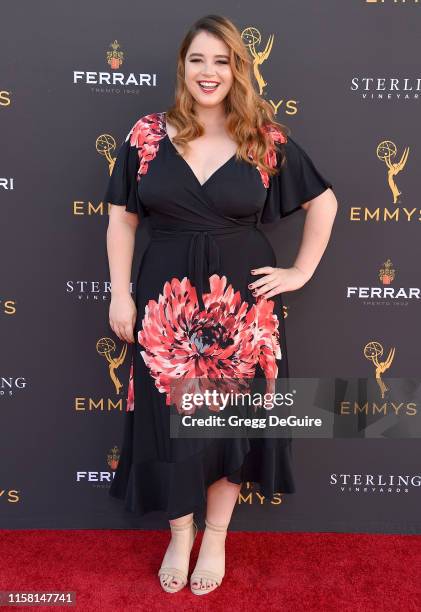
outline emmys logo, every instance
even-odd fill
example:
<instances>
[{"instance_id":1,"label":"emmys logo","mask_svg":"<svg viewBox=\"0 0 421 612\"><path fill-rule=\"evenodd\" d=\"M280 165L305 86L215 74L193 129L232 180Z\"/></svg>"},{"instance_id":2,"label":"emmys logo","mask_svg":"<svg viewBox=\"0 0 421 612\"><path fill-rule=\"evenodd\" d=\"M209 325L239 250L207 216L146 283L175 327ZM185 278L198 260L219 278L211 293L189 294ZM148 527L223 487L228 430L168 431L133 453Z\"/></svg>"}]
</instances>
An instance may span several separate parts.
<instances>
[{"instance_id":1,"label":"emmys logo","mask_svg":"<svg viewBox=\"0 0 421 612\"><path fill-rule=\"evenodd\" d=\"M389 389L381 378L382 374L389 369L393 361L395 353L395 348L389 350L387 358L383 361L379 361L379 357L382 357L384 350L382 345L379 342L371 341L366 344L363 350L364 356L372 363L375 368L375 376L381 392L381 398L384 399L385 393Z\"/></svg>"},{"instance_id":2,"label":"emmys logo","mask_svg":"<svg viewBox=\"0 0 421 612\"><path fill-rule=\"evenodd\" d=\"M93 71L73 70L73 84L82 84L94 86L90 88L92 93L132 94L136 94L140 93L140 86L155 87L157 84L157 75L154 73L136 73L131 72L127 75L122 72L117 72L125 60L125 54L120 48L119 41L115 40L109 45L110 49L106 53L106 60L111 69L111 72L101 71Z\"/></svg>"},{"instance_id":3,"label":"emmys logo","mask_svg":"<svg viewBox=\"0 0 421 612\"><path fill-rule=\"evenodd\" d=\"M108 163L108 167L109 175L111 176L114 166L116 158L111 155L111 153L115 152L116 146L116 142L112 135L106 134L101 134L96 140L96 151L101 155L105 157Z\"/></svg>"},{"instance_id":4,"label":"emmys logo","mask_svg":"<svg viewBox=\"0 0 421 612\"><path fill-rule=\"evenodd\" d=\"M281 493L279 492L275 493L273 497L270 500L257 491L253 491L253 483L247 481L244 483L246 491L243 490L244 486L240 490L237 501L238 505L247 504L251 506L256 504L261 506L268 502L272 505L278 505L282 503Z\"/></svg>"},{"instance_id":5,"label":"emmys logo","mask_svg":"<svg viewBox=\"0 0 421 612\"><path fill-rule=\"evenodd\" d=\"M11 92L3 90L0 90L0 107L7 107L11 105Z\"/></svg>"},{"instance_id":6,"label":"emmys logo","mask_svg":"<svg viewBox=\"0 0 421 612\"><path fill-rule=\"evenodd\" d=\"M398 379L394 396L384 401L378 401L378 390L373 380L367 378L366 383L367 396L362 400L359 395L357 400L353 397L339 402L338 409L334 412L345 417L361 415L379 417L375 422L376 428L375 432L377 436L387 431L392 424L396 425L400 417L407 416L412 417L418 414L418 405L413 399L412 392L410 401L396 397L397 393L403 392L403 397L407 396L406 385L400 387ZM382 360L384 349L381 343L374 341L370 341L363 347L363 354L366 359L371 362L375 370L375 381L380 391L381 400L385 400L385 396L389 388L382 379L382 375L390 369L395 356L395 348L390 349L386 358ZM370 425L364 428L366 435L370 429ZM384 416L389 418L383 420Z\"/></svg>"},{"instance_id":7,"label":"emmys logo","mask_svg":"<svg viewBox=\"0 0 421 612\"><path fill-rule=\"evenodd\" d=\"M114 166L116 158L113 154L115 151L117 146L115 138L109 134L100 134L95 141L95 148L98 154L106 159L109 175L111 176ZM73 202L73 214L79 216L99 214L102 215L107 214L111 205L103 202L93 203L91 201L75 200Z\"/></svg>"},{"instance_id":8,"label":"emmys logo","mask_svg":"<svg viewBox=\"0 0 421 612\"><path fill-rule=\"evenodd\" d=\"M110 43L111 51L107 51L106 58L107 58L107 62L110 66L112 70L119 69L124 59L124 53L118 50L120 46L116 39L111 45Z\"/></svg>"},{"instance_id":9,"label":"emmys logo","mask_svg":"<svg viewBox=\"0 0 421 612\"><path fill-rule=\"evenodd\" d=\"M260 31L254 27L246 27L241 33L241 39L251 55L253 67L253 73L258 86L259 95L265 95L264 90L268 83L265 80L261 73L260 68L269 57L274 43L274 34L269 35L265 48L261 50L257 47L261 46L262 38ZM295 105L295 101L289 100L286 103L287 113L292 115L297 113L297 109ZM279 107L284 103L284 100L279 100L276 102L271 99L268 100L277 115Z\"/></svg>"},{"instance_id":10,"label":"emmys logo","mask_svg":"<svg viewBox=\"0 0 421 612\"><path fill-rule=\"evenodd\" d=\"M113 357L110 355L116 351L116 343L110 338L106 337L98 340L96 346L97 353L107 360L110 377L115 387L116 394L118 395L123 386L117 377L115 372L123 363L127 353L127 344L124 345L118 357Z\"/></svg>"},{"instance_id":11,"label":"emmys logo","mask_svg":"<svg viewBox=\"0 0 421 612\"><path fill-rule=\"evenodd\" d=\"M387 168L387 177L388 185L392 192L394 205L401 202L398 198L402 193L395 184L394 177L405 167L409 153L409 147L405 148L399 161L395 162L391 161L397 156L397 146L391 141L382 141L377 148L377 155L378 159L384 162Z\"/></svg>"},{"instance_id":12,"label":"emmys logo","mask_svg":"<svg viewBox=\"0 0 421 612\"><path fill-rule=\"evenodd\" d=\"M379 143L376 150L377 159L383 162L386 166L387 182L389 188L392 194L393 204L402 204L399 198L402 194L395 182L395 178L406 166L409 154L409 147L405 147L399 159L395 161L398 153L396 144L389 140L384 140ZM421 221L421 209L396 206L392 211L385 207L381 210L380 206L373 210L366 207L351 206L350 211L350 221L372 221L377 222L382 221L386 222L391 221L397 222L402 219L407 222L416 221Z\"/></svg>"},{"instance_id":13,"label":"emmys logo","mask_svg":"<svg viewBox=\"0 0 421 612\"><path fill-rule=\"evenodd\" d=\"M20 501L20 491L16 490L7 490L0 488L0 499L2 502L11 503L16 503Z\"/></svg>"},{"instance_id":14,"label":"emmys logo","mask_svg":"<svg viewBox=\"0 0 421 612\"><path fill-rule=\"evenodd\" d=\"M256 46L261 44L262 39L260 31L256 28L252 27L246 27L241 34L241 38L248 49L253 59L253 72L259 87L259 95L263 95L263 90L267 84L260 72L260 67L268 58L272 49L275 35L271 34L268 39L265 48L261 51L257 50Z\"/></svg>"},{"instance_id":15,"label":"emmys logo","mask_svg":"<svg viewBox=\"0 0 421 612\"><path fill-rule=\"evenodd\" d=\"M355 296L363 301L364 305L389 305L393 302L393 305L408 305L408 300L415 299L420 299L421 295L421 289L416 287L402 288L395 288L391 286L396 276L396 271L390 258L384 262L382 267L378 270L378 278L383 286L348 286L346 296L348 299Z\"/></svg>"},{"instance_id":16,"label":"emmys logo","mask_svg":"<svg viewBox=\"0 0 421 612\"><path fill-rule=\"evenodd\" d=\"M340 492L366 493L370 494L393 493L408 493L411 488L420 488L421 484L421 474L406 475L402 474L397 475L393 474L345 474L331 473L329 482L330 486L337 488Z\"/></svg>"},{"instance_id":17,"label":"emmys logo","mask_svg":"<svg viewBox=\"0 0 421 612\"><path fill-rule=\"evenodd\" d=\"M11 299L5 300L0 299L0 314L9 315L15 315L16 313L16 301Z\"/></svg>"}]
</instances>

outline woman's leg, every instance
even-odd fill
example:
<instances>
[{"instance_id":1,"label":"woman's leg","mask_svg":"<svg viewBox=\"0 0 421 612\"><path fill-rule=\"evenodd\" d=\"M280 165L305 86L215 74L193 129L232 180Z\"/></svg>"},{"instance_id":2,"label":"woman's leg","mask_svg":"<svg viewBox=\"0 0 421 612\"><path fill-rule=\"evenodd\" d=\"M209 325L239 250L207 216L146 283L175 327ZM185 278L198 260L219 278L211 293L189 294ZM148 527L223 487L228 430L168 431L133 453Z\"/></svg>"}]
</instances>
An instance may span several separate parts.
<instances>
[{"instance_id":1,"label":"woman's leg","mask_svg":"<svg viewBox=\"0 0 421 612\"><path fill-rule=\"evenodd\" d=\"M230 521L237 500L241 485L236 484L228 481L225 476L208 487L206 518L209 522L216 526L227 527ZM226 532L220 532L209 529L205 529L202 540L198 558L194 572L203 569L223 573L225 569L225 542ZM205 589L216 586L216 583L210 579L200 578L191 582L191 586L196 589L202 588Z\"/></svg>"},{"instance_id":2,"label":"woman's leg","mask_svg":"<svg viewBox=\"0 0 421 612\"><path fill-rule=\"evenodd\" d=\"M192 540L193 525L191 529L176 530L172 531L171 539L163 559L162 567L168 567L178 568L183 571L185 569L187 574ZM177 577L167 574L161 574L160 579L165 586L176 587L181 584L181 580ZM183 526L191 522L193 517L193 513L169 521L170 525Z\"/></svg>"}]
</instances>

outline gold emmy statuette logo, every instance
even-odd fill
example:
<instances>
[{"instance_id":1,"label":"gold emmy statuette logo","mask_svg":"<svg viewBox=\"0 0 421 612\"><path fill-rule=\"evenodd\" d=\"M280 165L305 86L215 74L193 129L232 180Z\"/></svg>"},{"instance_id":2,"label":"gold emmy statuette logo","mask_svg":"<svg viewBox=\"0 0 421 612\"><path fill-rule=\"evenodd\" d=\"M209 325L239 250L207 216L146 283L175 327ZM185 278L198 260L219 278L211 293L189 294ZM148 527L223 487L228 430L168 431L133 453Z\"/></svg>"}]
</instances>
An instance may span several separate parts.
<instances>
[{"instance_id":1,"label":"gold emmy statuette logo","mask_svg":"<svg viewBox=\"0 0 421 612\"><path fill-rule=\"evenodd\" d=\"M397 197L403 193L399 190L393 178L405 167L408 157L409 151L409 147L405 148L400 160L397 162L391 162L397 156L397 146L391 141L384 140L378 145L376 153L378 158L386 164L387 170L388 183L393 195L393 203L396 204L401 202Z\"/></svg>"},{"instance_id":2,"label":"gold emmy statuette logo","mask_svg":"<svg viewBox=\"0 0 421 612\"><path fill-rule=\"evenodd\" d=\"M112 70L119 69L124 60L124 52L118 50L120 46L116 39L115 41L109 45L112 50L107 52L107 62L110 66Z\"/></svg>"},{"instance_id":3,"label":"gold emmy statuette logo","mask_svg":"<svg viewBox=\"0 0 421 612\"><path fill-rule=\"evenodd\" d=\"M274 36L272 33L269 37L264 50L259 52L256 48L256 45L260 45L261 41L261 35L258 29L253 27L247 27L242 31L241 36L244 44L248 48L253 59L253 72L259 87L259 95L262 95L263 89L267 84L260 72L260 67L269 56L271 52L274 40Z\"/></svg>"},{"instance_id":4,"label":"gold emmy statuette logo","mask_svg":"<svg viewBox=\"0 0 421 612\"><path fill-rule=\"evenodd\" d=\"M391 283L395 278L395 269L391 266L393 265L390 259L383 263L384 267L379 270L379 278L383 285L390 285Z\"/></svg>"},{"instance_id":5,"label":"gold emmy statuette logo","mask_svg":"<svg viewBox=\"0 0 421 612\"><path fill-rule=\"evenodd\" d=\"M96 351L107 359L109 366L109 371L111 379L115 385L116 393L119 394L120 390L123 386L116 376L115 371L124 361L127 351L127 344L124 345L119 356L116 358L111 357L112 352L116 351L116 345L113 339L106 337L98 340L96 344Z\"/></svg>"},{"instance_id":6,"label":"gold emmy statuette logo","mask_svg":"<svg viewBox=\"0 0 421 612\"><path fill-rule=\"evenodd\" d=\"M391 349L385 361L379 361L378 358L382 356L384 351L383 346L379 343L375 341L371 341L364 346L364 356L370 361L372 361L375 367L375 376L381 392L381 398L384 399L384 395L388 388L382 380L381 376L391 365L394 358L395 348Z\"/></svg>"},{"instance_id":7,"label":"gold emmy statuette logo","mask_svg":"<svg viewBox=\"0 0 421 612\"><path fill-rule=\"evenodd\" d=\"M116 147L116 141L111 135L107 134L101 134L96 140L96 149L99 154L104 156L107 159L109 171L110 177L114 167L116 157L112 157L111 153L115 151Z\"/></svg>"},{"instance_id":8,"label":"gold emmy statuette logo","mask_svg":"<svg viewBox=\"0 0 421 612\"><path fill-rule=\"evenodd\" d=\"M119 450L117 446L114 446L114 447L110 449L107 455L107 463L111 470L114 471L117 469L118 464L120 456L120 454Z\"/></svg>"}]
</instances>

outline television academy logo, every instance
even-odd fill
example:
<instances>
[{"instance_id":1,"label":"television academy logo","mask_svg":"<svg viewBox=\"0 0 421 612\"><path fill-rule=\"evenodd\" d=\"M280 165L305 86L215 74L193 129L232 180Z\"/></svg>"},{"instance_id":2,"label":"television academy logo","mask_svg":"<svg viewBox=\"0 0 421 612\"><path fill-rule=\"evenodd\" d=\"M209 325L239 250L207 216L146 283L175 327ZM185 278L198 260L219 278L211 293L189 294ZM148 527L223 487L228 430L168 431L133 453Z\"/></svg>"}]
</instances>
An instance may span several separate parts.
<instances>
[{"instance_id":1,"label":"television academy logo","mask_svg":"<svg viewBox=\"0 0 421 612\"><path fill-rule=\"evenodd\" d=\"M112 71L95 71L73 70L73 85L89 85L92 93L139 94L141 87L157 87L157 73L136 73L132 72L126 73L120 71L121 66L126 61L125 54L121 49L120 45L116 39L110 45L106 55L106 60Z\"/></svg>"},{"instance_id":2,"label":"television academy logo","mask_svg":"<svg viewBox=\"0 0 421 612\"><path fill-rule=\"evenodd\" d=\"M120 456L120 451L116 445L110 449L107 454L107 464L110 469L108 470L92 470L86 471L80 470L76 472L76 483L87 482L92 484L94 488L108 488L112 481L114 476L114 473L117 468Z\"/></svg>"},{"instance_id":3,"label":"television academy logo","mask_svg":"<svg viewBox=\"0 0 421 612\"><path fill-rule=\"evenodd\" d=\"M358 474L330 473L329 484L341 493L384 494L395 494L408 493L411 491L420 490L421 482L421 474Z\"/></svg>"},{"instance_id":4,"label":"television academy logo","mask_svg":"<svg viewBox=\"0 0 421 612\"><path fill-rule=\"evenodd\" d=\"M364 305L377 306L408 306L411 300L419 300L421 296L421 287L393 287L392 285L396 278L396 271L390 258L388 258L383 264L378 273L378 278L381 285L373 286L350 286L346 287L346 298L360 300Z\"/></svg>"}]
</instances>

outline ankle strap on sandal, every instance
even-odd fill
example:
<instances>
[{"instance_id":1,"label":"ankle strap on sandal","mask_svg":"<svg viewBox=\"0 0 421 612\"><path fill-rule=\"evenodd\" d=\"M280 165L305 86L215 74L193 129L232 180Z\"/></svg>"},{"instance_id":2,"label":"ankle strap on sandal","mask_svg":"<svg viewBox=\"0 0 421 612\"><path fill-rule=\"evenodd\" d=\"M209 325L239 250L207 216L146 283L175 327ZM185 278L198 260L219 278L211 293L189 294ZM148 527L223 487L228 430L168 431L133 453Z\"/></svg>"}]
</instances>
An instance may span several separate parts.
<instances>
[{"instance_id":1,"label":"ankle strap on sandal","mask_svg":"<svg viewBox=\"0 0 421 612\"><path fill-rule=\"evenodd\" d=\"M170 529L176 531L180 531L185 530L191 527L194 522L192 519L191 521L179 525L170 523Z\"/></svg>"},{"instance_id":2,"label":"ankle strap on sandal","mask_svg":"<svg viewBox=\"0 0 421 612\"><path fill-rule=\"evenodd\" d=\"M210 529L215 531L222 532L226 531L228 527L228 525L223 526L219 525L216 525L210 522L205 518L205 521L206 527Z\"/></svg>"}]
</instances>

